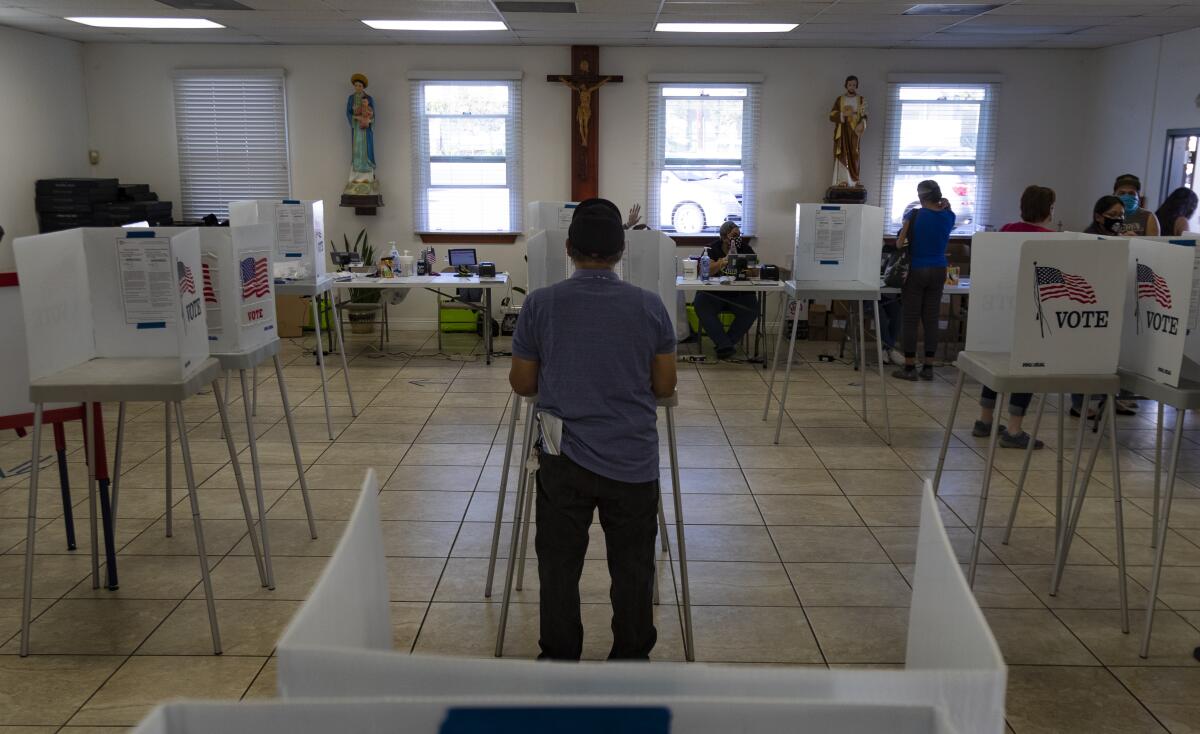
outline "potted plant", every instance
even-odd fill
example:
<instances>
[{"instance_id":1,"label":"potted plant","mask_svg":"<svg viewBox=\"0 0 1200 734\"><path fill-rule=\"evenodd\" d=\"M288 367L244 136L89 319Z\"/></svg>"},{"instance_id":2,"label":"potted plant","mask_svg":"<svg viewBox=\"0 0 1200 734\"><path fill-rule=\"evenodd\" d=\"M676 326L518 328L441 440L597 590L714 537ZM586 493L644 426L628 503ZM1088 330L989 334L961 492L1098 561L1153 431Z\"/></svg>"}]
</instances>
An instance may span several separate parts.
<instances>
[{"instance_id":1,"label":"potted plant","mask_svg":"<svg viewBox=\"0 0 1200 734\"><path fill-rule=\"evenodd\" d=\"M348 314L352 333L359 334L369 334L377 317L377 313L382 307L380 303L382 292L378 289L354 288L350 290L350 301L342 306ZM359 254L364 265L370 266L375 264L375 252L369 241L369 237L364 227L357 235L352 246L344 233L343 235L344 246L347 252L355 252Z\"/></svg>"}]
</instances>

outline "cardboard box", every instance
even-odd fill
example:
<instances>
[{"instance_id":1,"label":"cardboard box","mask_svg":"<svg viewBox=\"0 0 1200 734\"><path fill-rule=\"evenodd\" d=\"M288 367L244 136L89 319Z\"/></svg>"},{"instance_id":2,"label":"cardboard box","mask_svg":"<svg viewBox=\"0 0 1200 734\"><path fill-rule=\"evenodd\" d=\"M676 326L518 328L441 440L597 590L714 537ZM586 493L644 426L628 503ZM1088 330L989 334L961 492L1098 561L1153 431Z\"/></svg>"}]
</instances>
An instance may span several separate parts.
<instances>
[{"instance_id":1,"label":"cardboard box","mask_svg":"<svg viewBox=\"0 0 1200 734\"><path fill-rule=\"evenodd\" d=\"M309 299L293 295L275 295L277 333L280 338L296 338L302 336L304 322L311 307Z\"/></svg>"}]
</instances>

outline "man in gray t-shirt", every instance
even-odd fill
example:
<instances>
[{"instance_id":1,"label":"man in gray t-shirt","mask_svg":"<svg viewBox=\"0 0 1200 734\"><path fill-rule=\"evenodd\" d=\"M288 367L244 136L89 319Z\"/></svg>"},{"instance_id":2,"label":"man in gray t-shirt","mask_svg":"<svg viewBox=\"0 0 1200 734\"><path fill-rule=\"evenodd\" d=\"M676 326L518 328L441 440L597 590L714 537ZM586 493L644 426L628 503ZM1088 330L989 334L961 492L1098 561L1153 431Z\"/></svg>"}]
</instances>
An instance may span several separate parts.
<instances>
[{"instance_id":1,"label":"man in gray t-shirt","mask_svg":"<svg viewBox=\"0 0 1200 734\"><path fill-rule=\"evenodd\" d=\"M548 421L562 420L559 454L543 442L537 486L537 549L540 584L541 658L578 659L583 648L578 585L588 544L588 530L597 507L605 534L613 610L611 659L646 659L657 641L653 620L654 554L659 496L656 398L675 393L675 335L668 313L659 296L622 281L612 270L624 252L624 234L619 210L606 200L588 200L577 206L565 246L576 268L573 277L531 293L523 303L514 339L510 383L519 395L538 395L537 410Z\"/></svg>"}]
</instances>

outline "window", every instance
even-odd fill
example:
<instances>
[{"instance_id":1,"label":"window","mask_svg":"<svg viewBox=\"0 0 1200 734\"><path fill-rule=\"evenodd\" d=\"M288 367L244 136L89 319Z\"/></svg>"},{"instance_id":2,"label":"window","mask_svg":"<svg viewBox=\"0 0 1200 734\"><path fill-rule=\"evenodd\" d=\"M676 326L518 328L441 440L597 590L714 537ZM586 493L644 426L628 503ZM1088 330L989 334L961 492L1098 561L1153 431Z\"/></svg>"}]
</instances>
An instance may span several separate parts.
<instances>
[{"instance_id":1,"label":"window","mask_svg":"<svg viewBox=\"0 0 1200 734\"><path fill-rule=\"evenodd\" d=\"M283 70L185 70L177 73L174 80L176 129L181 183L181 217L186 220L198 220L211 213L223 219L228 217L228 202L243 199L290 197L291 188Z\"/></svg>"},{"instance_id":2,"label":"window","mask_svg":"<svg viewBox=\"0 0 1200 734\"><path fill-rule=\"evenodd\" d=\"M422 232L517 232L521 225L522 196L520 154L521 146L520 79L476 80L413 80L412 89L414 155L413 184L415 227Z\"/></svg>"},{"instance_id":3,"label":"window","mask_svg":"<svg viewBox=\"0 0 1200 734\"><path fill-rule=\"evenodd\" d=\"M663 82L650 84L650 102L647 222L651 227L679 234L714 233L726 221L738 222L746 234L754 233L755 187L757 166L756 149L760 111L760 83L730 83L712 84Z\"/></svg>"},{"instance_id":4,"label":"window","mask_svg":"<svg viewBox=\"0 0 1200 734\"><path fill-rule=\"evenodd\" d=\"M937 180L957 216L954 234L971 234L991 224L990 205L995 146L995 110L998 85L993 83L890 83L881 188L881 205L885 213L885 232L893 234L899 231L905 213L916 206L916 186L922 179Z\"/></svg>"}]
</instances>

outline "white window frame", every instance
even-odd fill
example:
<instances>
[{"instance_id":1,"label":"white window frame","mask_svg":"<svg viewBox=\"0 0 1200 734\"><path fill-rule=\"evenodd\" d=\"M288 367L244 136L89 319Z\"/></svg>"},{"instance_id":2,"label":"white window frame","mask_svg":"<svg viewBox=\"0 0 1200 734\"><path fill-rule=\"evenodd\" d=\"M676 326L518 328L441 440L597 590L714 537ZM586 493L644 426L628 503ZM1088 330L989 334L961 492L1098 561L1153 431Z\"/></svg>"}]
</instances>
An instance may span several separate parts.
<instances>
[{"instance_id":1,"label":"white window frame","mask_svg":"<svg viewBox=\"0 0 1200 734\"><path fill-rule=\"evenodd\" d=\"M412 173L413 177L413 220L417 234L450 233L479 234L521 234L524 197L522 177L522 82L520 72L415 72L410 74L413 153ZM437 158L430 155L429 128L427 122L433 115L426 114L424 90L431 85L506 86L509 90L509 107L507 115L475 116L505 119L505 156ZM509 230L481 230L462 227L434 229L429 225L428 192L438 188L471 188L490 189L503 188L509 190ZM437 162L501 162L506 164L505 186L487 185L474 186L454 185L439 186L431 183L431 164Z\"/></svg>"},{"instance_id":2,"label":"white window frame","mask_svg":"<svg viewBox=\"0 0 1200 734\"><path fill-rule=\"evenodd\" d=\"M720 165L720 160L704 161L697 159L667 159L666 154L666 97L662 92L667 87L688 88L746 88L742 127L742 155L739 167L732 167L728 170L741 170L743 175L742 211L738 223L744 235L752 236L756 229L758 153L761 124L762 76L752 75L748 77L724 75L709 75L698 77L687 75L650 75L648 107L649 112L646 223L657 230L661 225L661 178L664 171L685 169L699 164ZM715 233L722 222L708 222L706 218L704 231L697 233L676 233L673 228L663 228L669 232L683 236L707 236Z\"/></svg>"},{"instance_id":3,"label":"white window frame","mask_svg":"<svg viewBox=\"0 0 1200 734\"><path fill-rule=\"evenodd\" d=\"M292 187L284 69L180 69L175 72L173 90L180 184L180 199L177 216L186 221L197 220L211 213L223 219L228 218L228 202L245 199L272 199L291 198Z\"/></svg>"},{"instance_id":4,"label":"white window frame","mask_svg":"<svg viewBox=\"0 0 1200 734\"><path fill-rule=\"evenodd\" d=\"M980 109L975 158L962 161L973 166L977 182L971 226L976 232L991 224L991 209L997 137L997 110L999 101L1000 79L993 75L972 76L962 75L909 75L911 76L889 76L887 109L880 189L880 205L884 211L884 234L895 235L900 226L891 219L894 183L904 162L899 157L903 103L900 99L901 89L907 87L982 88L986 90L985 99L978 102ZM948 172L934 170L935 163L926 172L908 171L936 180L940 175L945 176ZM962 235L965 231L961 222L956 227L955 232ZM947 103L960 104L971 103L963 100L952 100ZM921 161L914 159L908 165L918 165ZM917 199L915 189L911 199ZM919 104L930 104L926 99Z\"/></svg>"}]
</instances>

